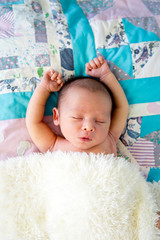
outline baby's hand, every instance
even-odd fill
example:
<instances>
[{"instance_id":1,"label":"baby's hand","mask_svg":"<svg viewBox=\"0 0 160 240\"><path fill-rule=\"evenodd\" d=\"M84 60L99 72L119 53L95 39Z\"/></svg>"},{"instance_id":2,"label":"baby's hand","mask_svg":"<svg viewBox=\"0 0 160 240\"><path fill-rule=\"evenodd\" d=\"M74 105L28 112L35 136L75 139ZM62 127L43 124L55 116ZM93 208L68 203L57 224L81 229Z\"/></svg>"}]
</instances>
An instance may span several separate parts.
<instances>
[{"instance_id":1,"label":"baby's hand","mask_svg":"<svg viewBox=\"0 0 160 240\"><path fill-rule=\"evenodd\" d=\"M88 63L86 65L86 74L93 77L100 78L101 80L110 73L110 70L108 65L106 61L103 57L104 56L100 56L96 58L95 58Z\"/></svg>"},{"instance_id":2,"label":"baby's hand","mask_svg":"<svg viewBox=\"0 0 160 240\"><path fill-rule=\"evenodd\" d=\"M63 85L62 74L57 72L52 69L51 69L46 72L45 73L41 81L41 85L49 92L56 92L60 90Z\"/></svg>"}]
</instances>

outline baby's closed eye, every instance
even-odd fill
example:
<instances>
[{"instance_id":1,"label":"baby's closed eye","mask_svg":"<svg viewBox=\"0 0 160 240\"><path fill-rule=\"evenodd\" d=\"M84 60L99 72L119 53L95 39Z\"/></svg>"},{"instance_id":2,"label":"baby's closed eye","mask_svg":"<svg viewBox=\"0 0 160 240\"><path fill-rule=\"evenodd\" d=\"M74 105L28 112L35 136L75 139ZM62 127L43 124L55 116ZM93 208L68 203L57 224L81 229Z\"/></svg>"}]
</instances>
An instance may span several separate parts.
<instances>
[{"instance_id":1,"label":"baby's closed eye","mask_svg":"<svg viewBox=\"0 0 160 240\"><path fill-rule=\"evenodd\" d=\"M84 118L77 116L73 116L70 118L77 120L82 120Z\"/></svg>"},{"instance_id":2,"label":"baby's closed eye","mask_svg":"<svg viewBox=\"0 0 160 240\"><path fill-rule=\"evenodd\" d=\"M101 124L105 123L107 121L96 119L92 120L96 123ZM83 120L83 117L77 116L72 116L72 119L77 120Z\"/></svg>"},{"instance_id":3,"label":"baby's closed eye","mask_svg":"<svg viewBox=\"0 0 160 240\"><path fill-rule=\"evenodd\" d=\"M102 123L102 124L106 122L102 120L94 120L98 123Z\"/></svg>"}]
</instances>

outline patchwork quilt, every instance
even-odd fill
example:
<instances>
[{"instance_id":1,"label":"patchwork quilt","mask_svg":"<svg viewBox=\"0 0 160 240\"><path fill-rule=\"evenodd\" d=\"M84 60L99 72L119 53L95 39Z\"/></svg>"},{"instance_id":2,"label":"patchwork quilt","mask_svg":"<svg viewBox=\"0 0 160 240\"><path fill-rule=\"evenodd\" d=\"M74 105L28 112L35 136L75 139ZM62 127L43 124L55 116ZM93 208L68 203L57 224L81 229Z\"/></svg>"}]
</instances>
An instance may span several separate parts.
<instances>
[{"instance_id":1,"label":"patchwork quilt","mask_svg":"<svg viewBox=\"0 0 160 240\"><path fill-rule=\"evenodd\" d=\"M37 152L38 150L31 140L27 131L25 123L26 110L29 100L41 77L46 70L51 67L62 73L65 80L72 75L78 76L85 75L85 63L99 54L102 54L107 60L113 73L114 73L124 90L128 100L130 109L125 130L121 137L121 141L125 147L141 167L146 167L147 176L151 167L151 172L160 166L160 1L152 0L78 0L0 0L0 102L1 106L0 111L0 160L4 160L9 157L26 155L32 152ZM52 94L47 103L45 114L45 121L52 127L52 109L56 104L57 94Z\"/></svg>"}]
</instances>

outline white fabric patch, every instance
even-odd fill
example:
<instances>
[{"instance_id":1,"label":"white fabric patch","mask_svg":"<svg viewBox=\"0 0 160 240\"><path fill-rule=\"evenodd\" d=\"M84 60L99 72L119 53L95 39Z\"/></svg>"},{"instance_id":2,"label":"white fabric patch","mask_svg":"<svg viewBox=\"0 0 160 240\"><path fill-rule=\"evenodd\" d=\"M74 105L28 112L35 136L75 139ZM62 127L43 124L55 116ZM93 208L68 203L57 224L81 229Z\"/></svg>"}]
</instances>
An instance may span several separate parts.
<instances>
[{"instance_id":1,"label":"white fabric patch","mask_svg":"<svg viewBox=\"0 0 160 240\"><path fill-rule=\"evenodd\" d=\"M96 48L110 48L119 47L122 45L127 45L129 44L127 36L125 32L123 24L122 19L118 19L105 21L99 20L92 20L91 18L90 22L95 38L95 42Z\"/></svg>"},{"instance_id":2,"label":"white fabric patch","mask_svg":"<svg viewBox=\"0 0 160 240\"><path fill-rule=\"evenodd\" d=\"M135 78L142 78L155 77L160 75L160 69L157 65L160 61L160 42L141 42L143 43L131 44L130 43L132 54L132 58L134 70L133 69L133 74Z\"/></svg>"},{"instance_id":3,"label":"white fabric patch","mask_svg":"<svg viewBox=\"0 0 160 240\"><path fill-rule=\"evenodd\" d=\"M20 156L24 155L25 151L30 148L31 148L31 143L28 141L21 141L18 147L17 148L17 152L18 156Z\"/></svg>"}]
</instances>

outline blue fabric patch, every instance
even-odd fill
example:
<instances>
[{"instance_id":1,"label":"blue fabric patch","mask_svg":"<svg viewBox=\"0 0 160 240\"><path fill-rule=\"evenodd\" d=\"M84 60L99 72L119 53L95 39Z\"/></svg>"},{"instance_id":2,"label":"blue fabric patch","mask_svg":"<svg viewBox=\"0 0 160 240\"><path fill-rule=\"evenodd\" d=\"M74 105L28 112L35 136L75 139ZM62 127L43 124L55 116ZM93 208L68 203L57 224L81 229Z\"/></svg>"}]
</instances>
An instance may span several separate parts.
<instances>
[{"instance_id":1,"label":"blue fabric patch","mask_svg":"<svg viewBox=\"0 0 160 240\"><path fill-rule=\"evenodd\" d=\"M151 32L148 31L134 25L127 20L126 19L122 19L124 26L126 35L127 35L129 42L130 43L138 43L150 41L159 41L160 39L155 33Z\"/></svg>"},{"instance_id":2,"label":"blue fabric patch","mask_svg":"<svg viewBox=\"0 0 160 240\"><path fill-rule=\"evenodd\" d=\"M75 72L75 76L82 76L86 75L85 72L85 64L90 60L96 57L96 51L95 47L94 36L92 30L88 21L79 5L77 4L76 0L60 0L61 3L63 11L67 19L68 24L70 33L71 35L73 50L74 66Z\"/></svg>"},{"instance_id":3,"label":"blue fabric patch","mask_svg":"<svg viewBox=\"0 0 160 240\"><path fill-rule=\"evenodd\" d=\"M160 81L160 77L153 77L151 78L147 78L135 79L119 81L119 82L124 90L125 93L127 97L129 104L145 103L149 102L153 102L160 101L160 95L159 91Z\"/></svg>"},{"instance_id":4,"label":"blue fabric patch","mask_svg":"<svg viewBox=\"0 0 160 240\"><path fill-rule=\"evenodd\" d=\"M26 114L27 107L30 99L32 95L32 92L18 92L14 93L9 93L0 95L0 102L4 104L1 104L0 119L0 120L15 119L21 118L25 118ZM51 94L47 102L45 110L45 115L50 115L54 114L52 112L53 107L55 107L57 102L57 93L52 93L54 94Z\"/></svg>"},{"instance_id":5,"label":"blue fabric patch","mask_svg":"<svg viewBox=\"0 0 160 240\"><path fill-rule=\"evenodd\" d=\"M131 51L129 44L128 46L121 46L120 48L102 49L98 48L97 51L101 53L106 59L111 61L113 62L120 68L127 73L132 77L133 77L133 72L132 65L133 67Z\"/></svg>"},{"instance_id":6,"label":"blue fabric patch","mask_svg":"<svg viewBox=\"0 0 160 240\"><path fill-rule=\"evenodd\" d=\"M35 58L36 66L39 67L50 66L50 56L47 54L40 54L42 55L37 55Z\"/></svg>"},{"instance_id":7,"label":"blue fabric patch","mask_svg":"<svg viewBox=\"0 0 160 240\"><path fill-rule=\"evenodd\" d=\"M160 168L151 168L147 179L148 182L154 182L152 181L158 182L160 179Z\"/></svg>"},{"instance_id":8,"label":"blue fabric patch","mask_svg":"<svg viewBox=\"0 0 160 240\"><path fill-rule=\"evenodd\" d=\"M34 19L34 23L35 35L35 41L38 43L47 43L47 34L46 25L45 21L42 21L38 19Z\"/></svg>"},{"instance_id":9,"label":"blue fabric patch","mask_svg":"<svg viewBox=\"0 0 160 240\"><path fill-rule=\"evenodd\" d=\"M146 116L142 118L141 131L140 137L142 138L143 137L146 135L151 133L152 132L160 130L160 115L155 115L151 116Z\"/></svg>"},{"instance_id":10,"label":"blue fabric patch","mask_svg":"<svg viewBox=\"0 0 160 240\"><path fill-rule=\"evenodd\" d=\"M4 57L0 58L0 70L11 69L20 67L18 65L18 56L12 56L10 57Z\"/></svg>"},{"instance_id":11,"label":"blue fabric patch","mask_svg":"<svg viewBox=\"0 0 160 240\"><path fill-rule=\"evenodd\" d=\"M62 67L68 70L73 71L74 69L73 54L73 50L70 48L67 48L60 50L61 63Z\"/></svg>"}]
</instances>

